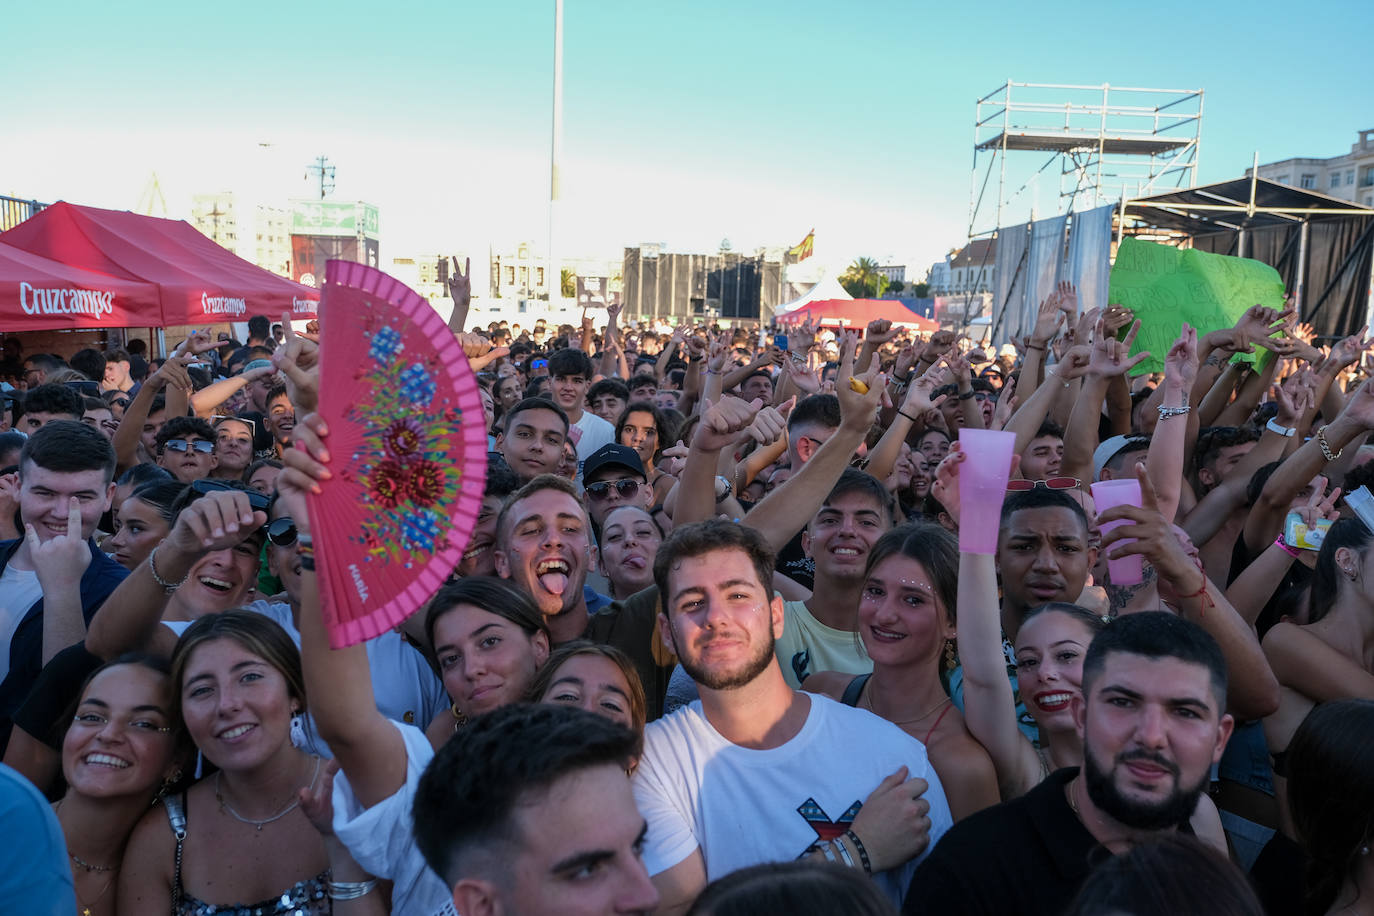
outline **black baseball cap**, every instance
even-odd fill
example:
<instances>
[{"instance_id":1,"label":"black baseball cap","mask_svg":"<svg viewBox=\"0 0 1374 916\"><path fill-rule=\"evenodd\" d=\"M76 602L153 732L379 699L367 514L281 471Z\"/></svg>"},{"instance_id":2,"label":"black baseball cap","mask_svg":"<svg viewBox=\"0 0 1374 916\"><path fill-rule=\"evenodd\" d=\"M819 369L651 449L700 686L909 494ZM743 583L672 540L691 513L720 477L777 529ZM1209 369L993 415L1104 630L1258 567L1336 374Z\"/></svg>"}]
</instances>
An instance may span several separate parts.
<instances>
[{"instance_id":1,"label":"black baseball cap","mask_svg":"<svg viewBox=\"0 0 1374 916\"><path fill-rule=\"evenodd\" d=\"M636 450L627 446L611 443L602 446L584 461L583 468L583 480L591 480L603 468L613 466L623 467L638 475L642 479L648 479L643 464Z\"/></svg>"}]
</instances>

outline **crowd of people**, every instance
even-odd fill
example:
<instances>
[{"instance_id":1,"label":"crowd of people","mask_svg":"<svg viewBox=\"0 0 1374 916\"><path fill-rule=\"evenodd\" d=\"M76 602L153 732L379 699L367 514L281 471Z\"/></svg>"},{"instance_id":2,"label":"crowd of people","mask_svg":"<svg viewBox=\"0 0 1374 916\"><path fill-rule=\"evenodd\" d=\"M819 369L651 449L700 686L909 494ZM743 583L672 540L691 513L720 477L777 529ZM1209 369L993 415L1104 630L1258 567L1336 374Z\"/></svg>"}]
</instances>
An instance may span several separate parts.
<instances>
[{"instance_id":1,"label":"crowd of people","mask_svg":"<svg viewBox=\"0 0 1374 916\"><path fill-rule=\"evenodd\" d=\"M1291 310L1250 307L1233 327L1182 331L1153 374L1131 350L1140 323L1123 307L1083 310L1067 283L1045 300L1028 335L995 350L946 329L926 336L876 320L860 333L811 325L623 322L617 305L576 325L468 325L466 276L454 266L452 327L480 384L490 454L481 508L455 574L409 621L361 646L329 648L307 492L331 485L330 431L318 415L321 354L314 334L253 316L246 343L194 331L164 360L128 348L46 355L6 339L0 458L0 821L9 837L0 895L16 913L375 914L783 913L1275 916L1374 913L1374 533L1343 497L1374 481L1374 393L1362 334L1322 344ZM988 428L1015 435L994 554L960 551L960 478L983 459L960 435ZM1091 483L1136 479L1140 502L1097 511ZM1139 557L1141 581L1113 581L1111 561Z\"/></svg>"}]
</instances>

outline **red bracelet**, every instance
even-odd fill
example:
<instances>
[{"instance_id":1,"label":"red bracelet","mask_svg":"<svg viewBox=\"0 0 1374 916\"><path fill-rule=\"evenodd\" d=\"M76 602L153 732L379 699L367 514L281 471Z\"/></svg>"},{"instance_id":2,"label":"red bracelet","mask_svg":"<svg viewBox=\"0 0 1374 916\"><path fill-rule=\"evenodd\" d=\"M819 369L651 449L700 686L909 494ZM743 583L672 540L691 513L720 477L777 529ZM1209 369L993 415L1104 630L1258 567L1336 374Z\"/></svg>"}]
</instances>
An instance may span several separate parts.
<instances>
[{"instance_id":1,"label":"red bracelet","mask_svg":"<svg viewBox=\"0 0 1374 916\"><path fill-rule=\"evenodd\" d=\"M1202 599L1202 606L1199 610L1199 618L1204 617L1206 608L1216 606L1207 593L1209 582L1201 563L1197 563L1197 567L1199 571L1203 576L1203 582L1201 588L1196 592L1189 594L1177 594L1180 601L1201 597Z\"/></svg>"},{"instance_id":2,"label":"red bracelet","mask_svg":"<svg viewBox=\"0 0 1374 916\"><path fill-rule=\"evenodd\" d=\"M1299 550L1291 547L1284 542L1283 535L1281 534L1274 540L1274 546L1277 546L1294 559L1298 559L1301 555Z\"/></svg>"}]
</instances>

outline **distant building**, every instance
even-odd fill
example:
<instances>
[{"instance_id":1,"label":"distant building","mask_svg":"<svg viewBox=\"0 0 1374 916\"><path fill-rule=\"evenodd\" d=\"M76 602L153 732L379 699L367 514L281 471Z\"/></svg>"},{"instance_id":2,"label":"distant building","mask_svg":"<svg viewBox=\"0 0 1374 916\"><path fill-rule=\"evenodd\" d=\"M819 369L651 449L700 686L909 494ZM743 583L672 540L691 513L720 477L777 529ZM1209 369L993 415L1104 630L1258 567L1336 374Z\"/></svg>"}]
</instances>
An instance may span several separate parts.
<instances>
[{"instance_id":1,"label":"distant building","mask_svg":"<svg viewBox=\"0 0 1374 916\"><path fill-rule=\"evenodd\" d=\"M490 257L490 289L492 297L503 298L536 298L546 294L546 257L529 242L523 242L512 250L504 252L493 252Z\"/></svg>"},{"instance_id":2,"label":"distant building","mask_svg":"<svg viewBox=\"0 0 1374 916\"><path fill-rule=\"evenodd\" d=\"M905 265L883 265L876 268L876 272L882 276L890 283L896 282L905 283L905 273L906 269Z\"/></svg>"},{"instance_id":3,"label":"distant building","mask_svg":"<svg viewBox=\"0 0 1374 916\"><path fill-rule=\"evenodd\" d=\"M995 286L996 239L975 239L963 248L951 252L944 261L932 265L929 282L932 296L958 296L991 292Z\"/></svg>"},{"instance_id":4,"label":"distant building","mask_svg":"<svg viewBox=\"0 0 1374 916\"><path fill-rule=\"evenodd\" d=\"M449 301L448 281L455 257L460 267L470 255L461 252L456 254L424 254L412 256L397 256L391 259L387 272L437 307ZM487 295L479 260L473 258L475 262L471 282L473 299L480 299Z\"/></svg>"},{"instance_id":5,"label":"distant building","mask_svg":"<svg viewBox=\"0 0 1374 916\"><path fill-rule=\"evenodd\" d=\"M327 260L353 260L380 269L379 210L375 205L360 201L344 201L332 199L298 199L291 202L291 226L292 278L306 285L317 286L323 285Z\"/></svg>"},{"instance_id":6,"label":"distant building","mask_svg":"<svg viewBox=\"0 0 1374 916\"><path fill-rule=\"evenodd\" d=\"M656 244L624 249L622 300L628 320L666 319L673 323L693 318L714 318L752 322L771 320L775 308L787 300L783 270L783 248L767 249L753 255L727 251L705 254L663 252Z\"/></svg>"},{"instance_id":7,"label":"distant building","mask_svg":"<svg viewBox=\"0 0 1374 916\"><path fill-rule=\"evenodd\" d=\"M1358 131L1358 141L1352 144L1350 153L1328 158L1293 158L1258 166L1259 177L1298 188L1317 192L1374 208L1374 129Z\"/></svg>"},{"instance_id":8,"label":"distant building","mask_svg":"<svg viewBox=\"0 0 1374 916\"><path fill-rule=\"evenodd\" d=\"M291 213L287 209L243 201L233 191L193 195L191 221L196 228L223 247L258 266L283 276L291 276L292 250L290 232Z\"/></svg>"}]
</instances>

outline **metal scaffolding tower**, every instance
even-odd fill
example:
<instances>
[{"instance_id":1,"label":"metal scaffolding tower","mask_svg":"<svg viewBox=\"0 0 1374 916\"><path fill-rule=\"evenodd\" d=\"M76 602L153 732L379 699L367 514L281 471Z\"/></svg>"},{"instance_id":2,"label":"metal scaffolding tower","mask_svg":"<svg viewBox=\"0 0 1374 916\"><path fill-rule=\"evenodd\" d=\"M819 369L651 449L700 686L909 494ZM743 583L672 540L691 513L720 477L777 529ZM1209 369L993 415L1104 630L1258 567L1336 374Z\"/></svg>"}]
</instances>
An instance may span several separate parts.
<instances>
[{"instance_id":1,"label":"metal scaffolding tower","mask_svg":"<svg viewBox=\"0 0 1374 916\"><path fill-rule=\"evenodd\" d=\"M1034 197L1043 173L1057 165L1059 185L1057 210L1061 213L1090 208L1125 197L1137 197L1196 185L1204 91L1120 87L1025 83L1009 81L976 101L974 156L970 192L969 239L994 233L1023 192L1030 188ZM1043 164L1032 172L1032 157L1008 155L1027 152L1049 154ZM1014 222L1024 222L1028 215L1019 215Z\"/></svg>"}]
</instances>

